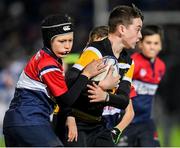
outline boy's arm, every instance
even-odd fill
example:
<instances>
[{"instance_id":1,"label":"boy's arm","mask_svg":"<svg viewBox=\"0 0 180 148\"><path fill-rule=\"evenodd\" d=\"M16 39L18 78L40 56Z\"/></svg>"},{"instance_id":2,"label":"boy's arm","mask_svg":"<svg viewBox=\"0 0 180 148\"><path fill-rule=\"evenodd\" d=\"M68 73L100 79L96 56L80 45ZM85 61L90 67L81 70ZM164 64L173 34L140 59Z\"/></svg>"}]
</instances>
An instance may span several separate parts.
<instances>
[{"instance_id":1,"label":"boy's arm","mask_svg":"<svg viewBox=\"0 0 180 148\"><path fill-rule=\"evenodd\" d=\"M75 117L71 116L68 116L66 120L66 125L68 128L68 142L78 141L77 140L78 136L78 132L76 122Z\"/></svg>"},{"instance_id":2,"label":"boy's arm","mask_svg":"<svg viewBox=\"0 0 180 148\"><path fill-rule=\"evenodd\" d=\"M118 108L122 109L126 109L127 105L128 107L129 101L129 95L131 88L131 84L134 71L134 61L132 61L132 62L129 69L128 70L122 78L122 80L120 81L118 89L116 90L116 94L118 95L110 94L110 101L108 105L111 105ZM117 102L118 104L117 100L119 100L119 107L118 106L114 106L115 104L118 105ZM120 101L120 99L122 103L124 103L123 107L120 106L121 105Z\"/></svg>"},{"instance_id":3,"label":"boy's arm","mask_svg":"<svg viewBox=\"0 0 180 148\"><path fill-rule=\"evenodd\" d=\"M67 91L63 94L57 97L56 98L57 104L61 106L70 106L77 100L84 88L86 88L86 86L88 82L89 79L105 71L105 66L102 59L98 59L100 60L95 60L91 62L83 68L82 72L78 73L78 71L73 72L69 74L68 74L70 78L66 80L69 86L68 87L68 91Z\"/></svg>"},{"instance_id":4,"label":"boy's arm","mask_svg":"<svg viewBox=\"0 0 180 148\"><path fill-rule=\"evenodd\" d=\"M126 109L125 108L125 113L121 121L120 122L115 128L118 128L121 132L130 124L134 117L134 111L132 103L132 101L130 100L128 105Z\"/></svg>"},{"instance_id":5,"label":"boy's arm","mask_svg":"<svg viewBox=\"0 0 180 148\"><path fill-rule=\"evenodd\" d=\"M130 98L129 103L125 110L125 113L122 119L117 126L113 128L112 133L113 142L116 144L118 144L120 139L120 136L122 132L130 123L134 117L134 111L132 103L132 101ZM118 91L117 89L118 94L121 93L125 93L125 94L130 96L131 95L136 95L133 93L129 93L135 89L133 88L135 87L131 86L132 77L133 77L134 70L135 64L134 66L134 62L133 60L130 68L127 72L122 80L120 85L119 86Z\"/></svg>"},{"instance_id":6,"label":"boy's arm","mask_svg":"<svg viewBox=\"0 0 180 148\"><path fill-rule=\"evenodd\" d=\"M117 126L113 128L112 133L113 142L116 144L118 144L120 139L120 136L124 129L130 124L134 117L134 111L131 99L129 102L129 104L125 110L125 113L122 119Z\"/></svg>"},{"instance_id":7,"label":"boy's arm","mask_svg":"<svg viewBox=\"0 0 180 148\"><path fill-rule=\"evenodd\" d=\"M116 90L116 94L109 94L110 98L108 103L107 101L107 105L122 109L126 109L127 105L128 107L129 101L129 95L131 87L132 74L131 75L129 73L131 72L132 73L132 70L131 68L126 74L125 77L122 78L125 78L120 81L118 89Z\"/></svg>"}]
</instances>

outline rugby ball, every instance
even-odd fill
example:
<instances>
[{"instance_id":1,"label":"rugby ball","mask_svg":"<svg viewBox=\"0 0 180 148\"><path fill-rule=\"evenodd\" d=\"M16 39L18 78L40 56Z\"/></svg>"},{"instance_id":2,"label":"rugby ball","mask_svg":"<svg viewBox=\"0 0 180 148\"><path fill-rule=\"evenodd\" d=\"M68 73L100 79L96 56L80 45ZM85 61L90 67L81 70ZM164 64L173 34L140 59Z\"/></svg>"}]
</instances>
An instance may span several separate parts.
<instances>
[{"instance_id":1,"label":"rugby ball","mask_svg":"<svg viewBox=\"0 0 180 148\"><path fill-rule=\"evenodd\" d=\"M112 56L107 56L103 57L104 64L107 64L106 69L107 70L103 72L96 76L91 79L94 81L100 81L104 79L107 75L110 67L112 65L114 69L113 74L114 77L118 75L119 75L119 71L118 62L116 58Z\"/></svg>"}]
</instances>

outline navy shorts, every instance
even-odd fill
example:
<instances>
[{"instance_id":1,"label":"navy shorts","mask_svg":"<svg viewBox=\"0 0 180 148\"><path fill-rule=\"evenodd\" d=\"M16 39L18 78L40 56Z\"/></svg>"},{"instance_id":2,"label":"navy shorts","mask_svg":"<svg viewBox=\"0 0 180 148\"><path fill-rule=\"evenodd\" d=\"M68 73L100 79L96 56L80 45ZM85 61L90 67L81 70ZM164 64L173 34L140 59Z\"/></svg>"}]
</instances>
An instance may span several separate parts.
<instances>
[{"instance_id":1,"label":"navy shorts","mask_svg":"<svg viewBox=\"0 0 180 148\"><path fill-rule=\"evenodd\" d=\"M55 134L51 126L45 125L36 125L34 126L22 126L8 127L4 128L4 132L3 130L5 141L5 145L8 147L33 147L50 147L63 146L62 142L59 139Z\"/></svg>"}]
</instances>

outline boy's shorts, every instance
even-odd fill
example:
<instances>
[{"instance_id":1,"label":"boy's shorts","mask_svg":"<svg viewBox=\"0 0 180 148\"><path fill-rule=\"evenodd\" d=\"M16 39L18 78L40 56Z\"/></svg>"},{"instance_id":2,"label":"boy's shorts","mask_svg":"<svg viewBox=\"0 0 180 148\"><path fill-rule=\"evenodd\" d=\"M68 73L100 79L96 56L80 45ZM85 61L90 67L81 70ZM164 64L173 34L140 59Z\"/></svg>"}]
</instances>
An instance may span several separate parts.
<instances>
[{"instance_id":1,"label":"boy's shorts","mask_svg":"<svg viewBox=\"0 0 180 148\"><path fill-rule=\"evenodd\" d=\"M12 147L10 146L17 147L27 147L31 146L36 147L48 147L63 146L62 142L61 142L55 134L51 126L45 125L35 125L31 126L20 126L8 127L4 128L4 133L5 143L7 147Z\"/></svg>"}]
</instances>

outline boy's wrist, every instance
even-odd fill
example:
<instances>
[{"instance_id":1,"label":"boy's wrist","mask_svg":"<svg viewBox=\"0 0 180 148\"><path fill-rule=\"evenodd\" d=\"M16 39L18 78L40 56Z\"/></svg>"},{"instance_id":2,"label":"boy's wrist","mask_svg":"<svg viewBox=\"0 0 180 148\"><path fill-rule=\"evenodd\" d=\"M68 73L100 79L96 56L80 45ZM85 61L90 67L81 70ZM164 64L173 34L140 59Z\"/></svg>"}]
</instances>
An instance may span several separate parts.
<instances>
[{"instance_id":1,"label":"boy's wrist","mask_svg":"<svg viewBox=\"0 0 180 148\"><path fill-rule=\"evenodd\" d=\"M91 78L91 77L89 73L90 72L83 71L81 74L85 76L89 79Z\"/></svg>"},{"instance_id":2,"label":"boy's wrist","mask_svg":"<svg viewBox=\"0 0 180 148\"><path fill-rule=\"evenodd\" d=\"M122 132L121 131L119 128L115 127L111 130L111 133L114 144L118 144L120 140L120 136Z\"/></svg>"}]
</instances>

